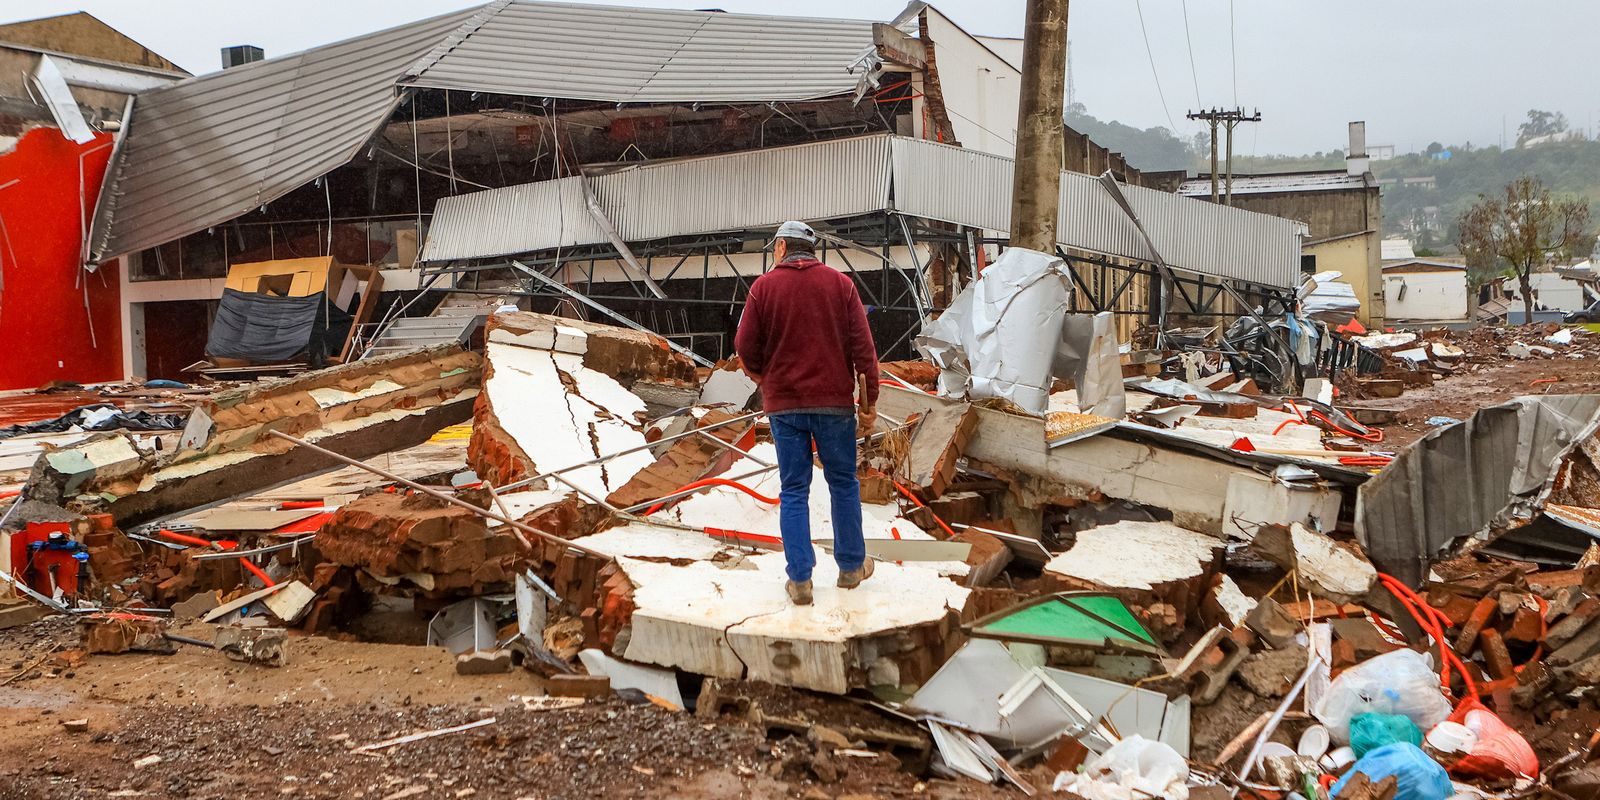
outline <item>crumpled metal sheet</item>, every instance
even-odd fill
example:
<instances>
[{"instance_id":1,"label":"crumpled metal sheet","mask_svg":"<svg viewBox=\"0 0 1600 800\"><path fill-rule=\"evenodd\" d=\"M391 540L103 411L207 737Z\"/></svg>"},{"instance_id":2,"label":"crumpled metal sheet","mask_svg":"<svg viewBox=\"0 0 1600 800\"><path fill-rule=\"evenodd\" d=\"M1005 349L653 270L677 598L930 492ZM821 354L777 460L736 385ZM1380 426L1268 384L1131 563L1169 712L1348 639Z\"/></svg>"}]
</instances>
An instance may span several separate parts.
<instances>
[{"instance_id":1,"label":"crumpled metal sheet","mask_svg":"<svg viewBox=\"0 0 1600 800\"><path fill-rule=\"evenodd\" d=\"M1300 311L1306 317L1336 327L1346 324L1360 311L1361 303L1352 285L1341 280L1342 273L1334 271L1316 273L1308 282L1313 288L1301 298Z\"/></svg>"},{"instance_id":2,"label":"crumpled metal sheet","mask_svg":"<svg viewBox=\"0 0 1600 800\"><path fill-rule=\"evenodd\" d=\"M915 341L918 351L942 369L938 386L940 396L971 399L1003 398L1034 414L1042 414L1047 408L1050 387L1070 298L1070 275L1064 262L1054 255L1016 247L1007 249L975 282L964 289L938 318L927 323Z\"/></svg>"},{"instance_id":3,"label":"crumpled metal sheet","mask_svg":"<svg viewBox=\"0 0 1600 800\"><path fill-rule=\"evenodd\" d=\"M1376 566L1411 585L1420 585L1435 557L1450 543L1467 536L1485 537L1525 523L1537 515L1548 497L1561 465L1574 448L1600 430L1600 395L1552 395L1520 398L1480 410L1468 420L1436 430L1403 451L1388 467L1358 489L1355 528L1359 540Z\"/></svg>"},{"instance_id":4,"label":"crumpled metal sheet","mask_svg":"<svg viewBox=\"0 0 1600 800\"><path fill-rule=\"evenodd\" d=\"M1061 341L1053 367L1054 374L1071 376L1077 389L1078 406L1082 412L1120 420L1127 414L1119 347L1117 339L1114 314L1108 311L1095 314L1067 314L1064 320Z\"/></svg>"}]
</instances>

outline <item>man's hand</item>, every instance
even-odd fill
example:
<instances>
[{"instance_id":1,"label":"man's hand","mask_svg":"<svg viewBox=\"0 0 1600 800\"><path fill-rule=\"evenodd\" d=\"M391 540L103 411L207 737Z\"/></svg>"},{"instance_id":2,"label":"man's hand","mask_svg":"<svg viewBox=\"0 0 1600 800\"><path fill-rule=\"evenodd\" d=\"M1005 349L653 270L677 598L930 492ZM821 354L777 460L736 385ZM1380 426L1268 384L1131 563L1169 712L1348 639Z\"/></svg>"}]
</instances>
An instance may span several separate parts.
<instances>
[{"instance_id":1,"label":"man's hand","mask_svg":"<svg viewBox=\"0 0 1600 800\"><path fill-rule=\"evenodd\" d=\"M876 414L875 407L871 406L858 406L857 415L858 428L857 433L858 438L870 435L874 430L876 423Z\"/></svg>"}]
</instances>

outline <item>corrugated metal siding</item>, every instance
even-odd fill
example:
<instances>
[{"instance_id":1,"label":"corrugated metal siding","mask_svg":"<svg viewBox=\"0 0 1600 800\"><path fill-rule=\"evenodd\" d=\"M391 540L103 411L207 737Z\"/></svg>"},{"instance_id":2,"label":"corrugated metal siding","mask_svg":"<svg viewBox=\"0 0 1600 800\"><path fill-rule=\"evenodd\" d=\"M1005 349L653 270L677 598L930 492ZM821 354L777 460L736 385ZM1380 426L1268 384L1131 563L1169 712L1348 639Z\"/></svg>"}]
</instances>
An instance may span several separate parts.
<instances>
[{"instance_id":1,"label":"corrugated metal siding","mask_svg":"<svg viewBox=\"0 0 1600 800\"><path fill-rule=\"evenodd\" d=\"M1009 231L1014 167L1012 159L973 150L941 145L904 137L895 137L892 143L895 208L910 215L999 231Z\"/></svg>"},{"instance_id":2,"label":"corrugated metal siding","mask_svg":"<svg viewBox=\"0 0 1600 800\"><path fill-rule=\"evenodd\" d=\"M440 48L409 70L406 82L419 86L618 102L718 102L811 99L853 92L857 82L846 69L872 42L872 22L544 3L520 0L505 4L457 42Z\"/></svg>"},{"instance_id":3,"label":"corrugated metal siding","mask_svg":"<svg viewBox=\"0 0 1600 800\"><path fill-rule=\"evenodd\" d=\"M164 243L226 221L273 200L347 162L389 113L395 98L394 80L411 64L472 15L467 10L288 56L226 70L139 95L100 199L91 236L93 259L100 260Z\"/></svg>"},{"instance_id":4,"label":"corrugated metal siding","mask_svg":"<svg viewBox=\"0 0 1600 800\"><path fill-rule=\"evenodd\" d=\"M604 212L626 241L645 241L673 236L772 227L788 219L826 219L881 211L888 206L890 137L882 135L630 167L589 179ZM577 178L566 178L445 198L438 203L421 259L432 262L511 255L562 246L602 243L606 237L588 214ZM562 183L560 198L552 187Z\"/></svg>"},{"instance_id":5,"label":"corrugated metal siding","mask_svg":"<svg viewBox=\"0 0 1600 800\"><path fill-rule=\"evenodd\" d=\"M1192 199L1144 187L1124 186L1123 191L1167 264L1183 270L1286 288L1297 284L1301 243L1296 222ZM896 209L912 215L1003 231L1009 229L1013 160L913 138L896 138L894 148ZM1064 246L1115 256L1149 260L1149 249L1131 221L1093 176L1065 171L1062 177L1058 238Z\"/></svg>"},{"instance_id":6,"label":"corrugated metal siding","mask_svg":"<svg viewBox=\"0 0 1600 800\"><path fill-rule=\"evenodd\" d=\"M472 258L513 255L546 248L596 244L606 241L606 236L586 210L580 177L520 185L443 198L437 203L421 256L421 261L447 261Z\"/></svg>"},{"instance_id":7,"label":"corrugated metal siding","mask_svg":"<svg viewBox=\"0 0 1600 800\"><path fill-rule=\"evenodd\" d=\"M889 136L871 136L635 167L593 179L596 193L626 241L643 241L679 235L777 226L788 219L818 220L875 212L888 207L890 179Z\"/></svg>"},{"instance_id":8,"label":"corrugated metal siding","mask_svg":"<svg viewBox=\"0 0 1600 800\"><path fill-rule=\"evenodd\" d=\"M775 226L786 219L825 219L889 209L892 183L894 208L909 215L1001 231L1008 230L1012 179L1011 159L917 140L882 135L630 167L590 179L607 215L626 241ZM1137 187L1123 189L1166 261L1177 269L1287 288L1297 284L1300 244L1298 223ZM588 219L580 194L568 192L561 206L545 182L441 200L424 251L424 260L437 261L498 256L603 240L597 228L572 228L574 215ZM1070 248L1147 261L1149 250L1134 226L1094 177L1064 172L1059 239ZM567 238L560 238L550 222L560 212L568 217ZM581 229L586 239L571 239Z\"/></svg>"},{"instance_id":9,"label":"corrugated metal siding","mask_svg":"<svg viewBox=\"0 0 1600 800\"><path fill-rule=\"evenodd\" d=\"M1554 395L1518 398L1507 403L1479 410L1468 420L1436 430L1403 451L1389 466L1358 489L1355 522L1357 537L1375 565L1411 585L1419 585L1439 552L1458 538L1505 528L1531 518L1547 497L1562 461L1572 449L1600 428L1600 398L1590 395Z\"/></svg>"}]
</instances>

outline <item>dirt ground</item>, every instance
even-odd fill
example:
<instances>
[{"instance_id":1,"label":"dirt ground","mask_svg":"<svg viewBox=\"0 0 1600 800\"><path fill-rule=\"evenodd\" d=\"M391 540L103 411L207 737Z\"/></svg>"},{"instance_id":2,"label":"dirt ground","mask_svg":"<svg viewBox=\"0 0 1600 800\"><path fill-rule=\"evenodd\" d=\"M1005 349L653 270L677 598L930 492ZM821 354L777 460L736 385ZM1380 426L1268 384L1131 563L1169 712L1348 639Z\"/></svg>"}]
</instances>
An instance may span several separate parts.
<instances>
[{"instance_id":1,"label":"dirt ground","mask_svg":"<svg viewBox=\"0 0 1600 800\"><path fill-rule=\"evenodd\" d=\"M921 781L881 749L874 757L819 754L806 736L776 735L736 717L707 720L614 695L565 710L529 711L521 698L544 694L538 677L524 671L488 676L457 676L450 656L440 648L348 642L312 637L292 639L288 666L273 668L235 663L210 650L180 644L177 654L96 655L71 668L33 663L77 643L70 620L55 618L0 633L0 729L0 800L121 797L184 798L304 797L391 800L406 798L752 797L966 797L1021 796L1014 790L937 780ZM482 727L364 754L355 748L399 736L487 719L497 720ZM64 723L87 719L87 731L73 733ZM823 701L794 692L800 705ZM201 629L177 631L204 639Z\"/></svg>"},{"instance_id":2,"label":"dirt ground","mask_svg":"<svg viewBox=\"0 0 1600 800\"><path fill-rule=\"evenodd\" d=\"M1525 395L1600 393L1600 359L1590 352L1590 347L1561 352L1554 356L1517 360L1498 354L1480 356L1460 366L1457 374L1437 379L1432 385L1407 389L1399 398L1358 400L1359 405L1399 410L1398 419L1384 427L1385 438L1380 448L1399 449L1421 438L1433 429L1426 420L1437 415L1463 420L1479 409ZM1600 341L1600 335L1590 334L1579 339L1586 343ZM1522 340L1539 341L1531 336L1523 336Z\"/></svg>"}]
</instances>

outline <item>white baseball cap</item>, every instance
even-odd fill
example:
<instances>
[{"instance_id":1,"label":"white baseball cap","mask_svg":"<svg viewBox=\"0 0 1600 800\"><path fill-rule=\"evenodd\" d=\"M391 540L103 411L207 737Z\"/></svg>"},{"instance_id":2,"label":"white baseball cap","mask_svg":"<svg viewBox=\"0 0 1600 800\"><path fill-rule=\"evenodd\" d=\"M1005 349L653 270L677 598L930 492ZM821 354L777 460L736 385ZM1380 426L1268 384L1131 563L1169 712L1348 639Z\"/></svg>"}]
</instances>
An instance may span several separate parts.
<instances>
[{"instance_id":1,"label":"white baseball cap","mask_svg":"<svg viewBox=\"0 0 1600 800\"><path fill-rule=\"evenodd\" d=\"M812 227L803 222L790 220L780 224L774 238L785 238L801 240L813 244L817 242L817 235Z\"/></svg>"}]
</instances>

